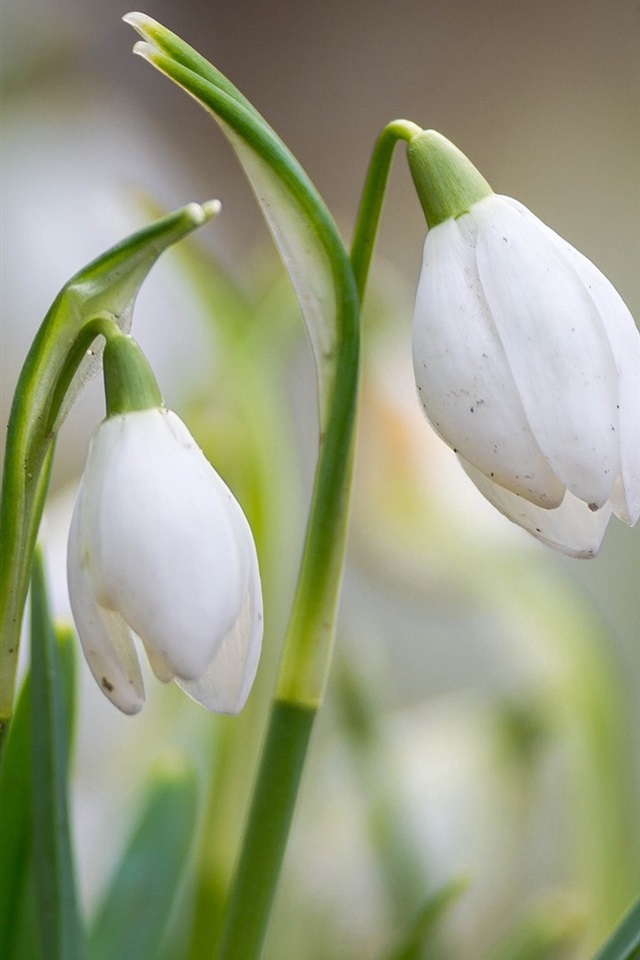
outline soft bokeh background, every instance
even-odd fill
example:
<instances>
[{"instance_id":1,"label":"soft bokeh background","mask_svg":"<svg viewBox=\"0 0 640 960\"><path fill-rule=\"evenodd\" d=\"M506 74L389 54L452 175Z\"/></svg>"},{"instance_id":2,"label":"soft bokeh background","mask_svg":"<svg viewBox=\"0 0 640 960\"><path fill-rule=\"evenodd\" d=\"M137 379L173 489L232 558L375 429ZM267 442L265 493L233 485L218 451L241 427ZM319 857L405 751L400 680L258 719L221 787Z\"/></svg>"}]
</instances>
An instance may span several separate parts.
<instances>
[{"instance_id":1,"label":"soft bokeh background","mask_svg":"<svg viewBox=\"0 0 640 960\"><path fill-rule=\"evenodd\" d=\"M265 116L306 168L348 239L371 146L385 122L400 116L441 131L466 151L496 190L520 199L602 268L638 318L640 311L638 224L640 217L639 5L633 0L541 0L537 4L501 0L410 2L327 0L323 3L150 0L143 10L183 36L228 75ZM147 218L139 203L143 193L168 208L217 195L223 201L223 215L201 237L241 281L251 275L255 263L272 262L268 234L234 157L206 114L129 51L136 36L120 19L128 7L96 0L2 0L2 438L18 370L38 325L61 285L72 273ZM396 442L373 453L364 446L356 484L352 560L346 581L342 633L353 637L377 678L397 755L413 741L431 773L407 778L408 794L433 794L442 815L480 777L483 698L517 694L523 670L516 644L509 647L487 608L462 587L469 575L445 581L425 527L425 555L395 530L370 483L372 473L398 454ZM572 584L593 605L587 618L603 620L621 701L630 703L627 762L639 782L640 658L638 653L640 532L613 520L599 558L586 563L551 555L487 510L444 453L440 475L439 525L452 511L451 537L482 566L483 552L520 551L556 582ZM370 341L371 391L365 385L364 404L383 403L378 430L409 437L440 465L427 425L413 419L407 362L412 299L425 227L400 148L391 180L374 270L394 330ZM133 330L155 366L169 404L183 412L194 395L207 389L209 373L202 320L174 255L156 266L140 297ZM53 487L58 490L80 473L90 432L103 413L99 385L90 386L61 433ZM90 766L83 781L94 806L78 814L81 839L93 837L109 814L100 798L100 772ZM96 742L113 725L116 741L132 728L102 703L90 723L85 760L97 751ZM457 847L445 839L470 812L462 810L453 825L431 810L425 832L445 860ZM336 852L359 817L353 812L323 825ZM317 763L316 775L345 791L328 746ZM92 876L81 842L79 856L91 899L101 879ZM481 800L489 821L501 819L488 788ZM372 916L353 902L350 918L366 927ZM365 877L366 853L346 869ZM322 865L315 863L310 890L323 883ZM329 856L325 891L339 868ZM301 398L311 404L304 376L297 377ZM403 705L419 712L408 728ZM375 543L371 528L378 530L388 552Z\"/></svg>"}]
</instances>

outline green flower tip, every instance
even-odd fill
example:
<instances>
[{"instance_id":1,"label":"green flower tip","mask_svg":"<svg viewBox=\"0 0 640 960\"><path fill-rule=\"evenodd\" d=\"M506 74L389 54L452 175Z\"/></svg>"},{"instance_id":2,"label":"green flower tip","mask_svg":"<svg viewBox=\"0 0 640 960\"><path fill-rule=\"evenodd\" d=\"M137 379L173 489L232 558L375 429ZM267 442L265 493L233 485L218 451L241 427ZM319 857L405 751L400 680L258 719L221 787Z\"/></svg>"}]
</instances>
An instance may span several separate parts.
<instances>
[{"instance_id":1,"label":"green flower tip","mask_svg":"<svg viewBox=\"0 0 640 960\"><path fill-rule=\"evenodd\" d=\"M429 228L433 227L450 218L456 218L467 212L473 204L493 193L489 184L463 153L442 135L432 130L426 130L416 135L409 141L407 155L412 176Z\"/></svg>"},{"instance_id":2,"label":"green flower tip","mask_svg":"<svg viewBox=\"0 0 640 960\"><path fill-rule=\"evenodd\" d=\"M119 332L107 338L103 358L103 365L107 418L135 411L163 407L163 400L156 379L148 362L137 343L132 337Z\"/></svg>"}]
</instances>

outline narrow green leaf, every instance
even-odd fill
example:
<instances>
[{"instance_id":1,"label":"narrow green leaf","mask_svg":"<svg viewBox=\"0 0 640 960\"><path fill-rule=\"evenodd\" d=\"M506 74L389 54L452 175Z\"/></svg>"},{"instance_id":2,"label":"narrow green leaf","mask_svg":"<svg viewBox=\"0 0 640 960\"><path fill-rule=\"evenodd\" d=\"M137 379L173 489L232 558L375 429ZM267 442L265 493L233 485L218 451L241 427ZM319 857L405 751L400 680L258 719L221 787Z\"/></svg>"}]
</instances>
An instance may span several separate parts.
<instances>
[{"instance_id":1,"label":"narrow green leaf","mask_svg":"<svg viewBox=\"0 0 640 960\"><path fill-rule=\"evenodd\" d=\"M0 797L2 828L2 841L0 845L0 956L10 958L18 955L18 940L22 905L26 895L27 881L31 856L31 842L32 820L29 758L31 734L30 680L27 675L22 685L0 767Z\"/></svg>"},{"instance_id":2,"label":"narrow green leaf","mask_svg":"<svg viewBox=\"0 0 640 960\"><path fill-rule=\"evenodd\" d=\"M233 147L253 189L294 287L313 347L318 373L321 428L325 428L335 371L335 359L344 302L357 296L347 256L335 225L321 198L299 164L265 120L225 76L177 36L146 15L135 13L124 17L145 39L133 49L192 96L214 116Z\"/></svg>"},{"instance_id":3,"label":"narrow green leaf","mask_svg":"<svg viewBox=\"0 0 640 960\"><path fill-rule=\"evenodd\" d=\"M0 737L6 728L11 712L21 624L32 558L47 488L56 431L81 387L99 367L100 346L81 345L84 356L72 378L69 369L70 356L75 356L83 327L98 315L113 318L125 332L130 328L134 301L140 285L159 256L164 250L203 223L218 211L219 203L212 201L202 206L193 203L157 221L118 244L75 275L59 293L40 328L27 357L16 390L9 423L0 508L1 549L0 554Z\"/></svg>"},{"instance_id":4,"label":"narrow green leaf","mask_svg":"<svg viewBox=\"0 0 640 960\"><path fill-rule=\"evenodd\" d=\"M67 756L68 764L71 759L74 744L77 697L76 698L77 675L77 643L75 634L71 626L54 624L54 629L58 664L61 686L61 694L63 706L63 715L66 733L66 741L68 745Z\"/></svg>"},{"instance_id":5,"label":"narrow green leaf","mask_svg":"<svg viewBox=\"0 0 640 960\"><path fill-rule=\"evenodd\" d=\"M640 898L638 898L625 915L609 938L595 956L593 960L640 960Z\"/></svg>"},{"instance_id":6,"label":"narrow green leaf","mask_svg":"<svg viewBox=\"0 0 640 960\"><path fill-rule=\"evenodd\" d=\"M385 956L385 960L419 960L428 955L435 960L437 947L434 946L438 925L448 910L467 889L469 881L465 878L455 878L430 896L411 927L392 951Z\"/></svg>"},{"instance_id":7,"label":"narrow green leaf","mask_svg":"<svg viewBox=\"0 0 640 960\"><path fill-rule=\"evenodd\" d=\"M586 918L583 911L577 908L572 898L560 894L548 898L534 907L529 914L525 915L489 953L483 960L557 960L575 945L584 928Z\"/></svg>"},{"instance_id":8,"label":"narrow green leaf","mask_svg":"<svg viewBox=\"0 0 640 960\"><path fill-rule=\"evenodd\" d=\"M157 770L148 790L144 809L132 834L122 860L94 920L88 943L88 957L92 960L156 960L171 920L173 910L181 891L197 818L197 783L193 771L181 762Z\"/></svg>"},{"instance_id":9,"label":"narrow green leaf","mask_svg":"<svg viewBox=\"0 0 640 960\"><path fill-rule=\"evenodd\" d=\"M36 910L40 939L40 955L43 960L81 960L84 954L83 935L76 896L68 812L67 786L70 730L66 710L55 632L50 618L42 560L36 552L33 565L31 603L31 774L33 825L33 860L35 876Z\"/></svg>"},{"instance_id":10,"label":"narrow green leaf","mask_svg":"<svg viewBox=\"0 0 640 960\"><path fill-rule=\"evenodd\" d=\"M7 955L12 960L40 960L42 953L39 945L37 917L36 912L35 881L32 859L29 859L25 889L16 920L17 935L13 947L13 952Z\"/></svg>"},{"instance_id":11,"label":"narrow green leaf","mask_svg":"<svg viewBox=\"0 0 640 960\"><path fill-rule=\"evenodd\" d=\"M0 851L0 957L17 958L36 957L35 922L35 897L32 840L33 819L32 815L30 762L31 750L31 681L29 672L23 681L0 767L0 803L2 811L2 841ZM56 634L67 741L71 743L74 727L75 701L75 639L70 629L59 629Z\"/></svg>"}]
</instances>

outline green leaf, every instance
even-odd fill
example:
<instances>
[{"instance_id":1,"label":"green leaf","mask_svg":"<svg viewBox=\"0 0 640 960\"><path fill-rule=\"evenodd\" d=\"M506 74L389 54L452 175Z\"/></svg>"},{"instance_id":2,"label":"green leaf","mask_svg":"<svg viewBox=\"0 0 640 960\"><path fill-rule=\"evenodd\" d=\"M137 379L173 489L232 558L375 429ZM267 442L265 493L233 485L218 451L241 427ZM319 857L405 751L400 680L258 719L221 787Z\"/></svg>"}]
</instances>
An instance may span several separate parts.
<instances>
[{"instance_id":1,"label":"green leaf","mask_svg":"<svg viewBox=\"0 0 640 960\"><path fill-rule=\"evenodd\" d=\"M483 960L555 960L561 956L565 956L567 949L572 948L583 931L586 918L570 897L560 894L549 897L534 907L529 914L525 915L489 953Z\"/></svg>"},{"instance_id":2,"label":"green leaf","mask_svg":"<svg viewBox=\"0 0 640 960\"><path fill-rule=\"evenodd\" d=\"M435 958L437 949L434 945L438 925L447 911L467 889L469 880L465 877L452 880L430 896L409 930L391 952L385 956L385 960L422 960L428 948L430 957Z\"/></svg>"},{"instance_id":3,"label":"green leaf","mask_svg":"<svg viewBox=\"0 0 640 960\"><path fill-rule=\"evenodd\" d=\"M31 678L27 673L22 685L0 765L0 802L2 809L2 842L0 852L0 957L37 957L35 934L35 902L32 847L32 833L31 774L29 761L31 753ZM75 639L70 629L60 629L56 633L67 741L71 744L74 726L75 704Z\"/></svg>"},{"instance_id":4,"label":"green leaf","mask_svg":"<svg viewBox=\"0 0 640 960\"><path fill-rule=\"evenodd\" d=\"M193 771L180 762L157 770L148 789L144 809L129 841L126 851L109 888L98 910L90 933L88 955L91 960L156 960L171 919L172 911L180 895L185 868L187 864L197 818L197 783Z\"/></svg>"},{"instance_id":5,"label":"green leaf","mask_svg":"<svg viewBox=\"0 0 640 960\"><path fill-rule=\"evenodd\" d=\"M161 252L213 216L220 206L213 200L202 206L191 204L134 234L91 263L72 278L58 295L39 330L25 362L16 390L9 423L0 509L1 548L0 557L0 736L6 727L11 712L21 624L32 558L49 477L56 431L81 387L98 368L100 348L89 350L91 343L83 344L82 329L99 315L113 318L125 332L130 327L134 300L141 284ZM77 358L79 365L73 377L71 368Z\"/></svg>"},{"instance_id":6,"label":"green leaf","mask_svg":"<svg viewBox=\"0 0 640 960\"><path fill-rule=\"evenodd\" d=\"M42 960L81 960L84 954L83 933L77 904L69 823L67 790L70 730L61 672L61 662L64 656L67 667L71 660L66 654L60 657L56 646L54 629L50 618L41 556L36 552L33 566L31 604L31 806L33 818L33 861L35 880L36 911Z\"/></svg>"},{"instance_id":7,"label":"green leaf","mask_svg":"<svg viewBox=\"0 0 640 960\"><path fill-rule=\"evenodd\" d=\"M335 373L335 360L343 315L349 312L347 302L356 298L354 282L347 256L334 223L321 198L300 165L265 120L225 76L177 36L146 15L134 12L123 18L145 38L133 49L191 95L214 116L233 147L252 187L292 281L313 347L318 373L321 430L325 430Z\"/></svg>"},{"instance_id":8,"label":"green leaf","mask_svg":"<svg viewBox=\"0 0 640 960\"><path fill-rule=\"evenodd\" d=\"M640 956L640 898L638 898L625 915L610 937L596 955L593 960L639 960Z\"/></svg>"},{"instance_id":9,"label":"green leaf","mask_svg":"<svg viewBox=\"0 0 640 960\"><path fill-rule=\"evenodd\" d=\"M20 913L25 896L31 853L31 834L32 824L29 757L31 733L30 704L30 681L28 675L22 684L0 768L0 802L2 810L2 840L0 850L0 956L10 958L18 955L17 943L20 925Z\"/></svg>"}]
</instances>

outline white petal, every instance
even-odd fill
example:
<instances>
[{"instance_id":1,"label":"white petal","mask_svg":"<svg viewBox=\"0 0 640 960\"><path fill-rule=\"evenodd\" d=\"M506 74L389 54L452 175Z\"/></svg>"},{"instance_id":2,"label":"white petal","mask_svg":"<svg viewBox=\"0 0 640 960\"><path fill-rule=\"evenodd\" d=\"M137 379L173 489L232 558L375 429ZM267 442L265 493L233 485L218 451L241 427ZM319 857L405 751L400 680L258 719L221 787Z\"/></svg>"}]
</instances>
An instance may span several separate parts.
<instances>
[{"instance_id":1,"label":"white petal","mask_svg":"<svg viewBox=\"0 0 640 960\"><path fill-rule=\"evenodd\" d=\"M477 260L480 279L511 368L532 430L556 475L578 499L601 506L607 501L619 470L617 370L606 333L593 302L560 251L540 226L540 222L524 208L518 209L500 197L491 196L473 206L471 214L478 224Z\"/></svg>"},{"instance_id":2,"label":"white petal","mask_svg":"<svg viewBox=\"0 0 640 960\"><path fill-rule=\"evenodd\" d=\"M144 705L144 687L138 659L131 632L119 614L100 607L96 600L87 567L86 542L83 536L83 508L84 492L81 484L76 501L69 536L67 560L67 567L70 603L82 647L91 672L104 693L123 713L136 714Z\"/></svg>"},{"instance_id":3,"label":"white petal","mask_svg":"<svg viewBox=\"0 0 640 960\"><path fill-rule=\"evenodd\" d=\"M599 551L612 511L610 503L595 512L589 509L588 505L567 492L561 505L553 509L540 508L495 484L474 467L459 458L467 474L486 498L505 516L548 545L569 556L586 559L594 557Z\"/></svg>"},{"instance_id":4,"label":"white petal","mask_svg":"<svg viewBox=\"0 0 640 960\"><path fill-rule=\"evenodd\" d=\"M98 546L92 572L100 603L119 612L148 648L155 651L160 672L172 673L190 681L202 675L237 618L247 587L249 568L243 548L236 541L233 517L234 497L205 458L181 420L170 411L148 410L108 419L95 435L85 475L86 488L97 491L92 517L91 542Z\"/></svg>"},{"instance_id":5,"label":"white petal","mask_svg":"<svg viewBox=\"0 0 640 960\"><path fill-rule=\"evenodd\" d=\"M563 252L585 288L599 314L609 341L618 372L619 429L618 440L620 451L620 481L615 484L611 498L616 515L632 526L640 515L640 335L628 308L614 287L593 263L542 223L552 242Z\"/></svg>"},{"instance_id":6,"label":"white petal","mask_svg":"<svg viewBox=\"0 0 640 960\"><path fill-rule=\"evenodd\" d=\"M203 676L197 680L187 681L176 678L177 685L193 699L209 710L222 713L237 714L244 706L254 681L260 655L263 626L262 600L257 561L254 548L249 582L243 605L237 620L227 635Z\"/></svg>"},{"instance_id":7,"label":"white petal","mask_svg":"<svg viewBox=\"0 0 640 960\"><path fill-rule=\"evenodd\" d=\"M151 645L145 645L143 640L144 649L155 677L164 683L168 683L175 679L175 672L162 655L155 650Z\"/></svg>"},{"instance_id":8,"label":"white petal","mask_svg":"<svg viewBox=\"0 0 640 960\"><path fill-rule=\"evenodd\" d=\"M562 502L564 487L552 472L529 427L514 378L481 287L476 264L475 239L468 229L474 223L468 215L457 220L448 220L429 231L425 244L423 265L417 294L413 331L414 370L420 399L429 421L446 442L483 472L501 484L535 503L552 506Z\"/></svg>"}]
</instances>

